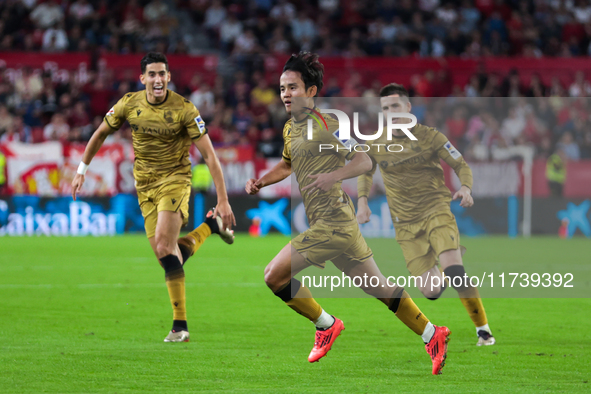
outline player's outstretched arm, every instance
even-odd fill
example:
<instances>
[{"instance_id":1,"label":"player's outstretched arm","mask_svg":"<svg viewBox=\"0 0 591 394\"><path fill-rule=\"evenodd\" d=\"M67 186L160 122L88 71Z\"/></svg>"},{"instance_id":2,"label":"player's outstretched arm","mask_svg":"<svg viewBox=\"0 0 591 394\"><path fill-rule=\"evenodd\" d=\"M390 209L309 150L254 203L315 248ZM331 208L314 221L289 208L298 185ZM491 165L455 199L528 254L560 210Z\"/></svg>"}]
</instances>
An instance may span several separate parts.
<instances>
[{"instance_id":1,"label":"player's outstretched arm","mask_svg":"<svg viewBox=\"0 0 591 394\"><path fill-rule=\"evenodd\" d=\"M369 156L363 152L358 152L353 157L345 166L333 172L311 175L307 176L316 180L314 182L302 188L302 190L315 189L320 189L327 192L336 182L351 178L357 177L371 170L372 168L372 162Z\"/></svg>"},{"instance_id":2,"label":"player's outstretched arm","mask_svg":"<svg viewBox=\"0 0 591 394\"><path fill-rule=\"evenodd\" d=\"M440 159L444 160L454 171L460 180L462 186L453 196L453 201L461 197L460 206L465 208L470 207L475 203L471 194L473 182L473 177L471 169L460 153L446 139L444 145L440 147L437 152Z\"/></svg>"},{"instance_id":3,"label":"player's outstretched arm","mask_svg":"<svg viewBox=\"0 0 591 394\"><path fill-rule=\"evenodd\" d=\"M373 183L373 177L377 168L376 163L372 160L373 167L370 171L365 173L361 175L357 178L358 196L358 204L357 217L358 223L363 224L369 222L372 213L369 207L368 203L368 199Z\"/></svg>"},{"instance_id":4,"label":"player's outstretched arm","mask_svg":"<svg viewBox=\"0 0 591 394\"><path fill-rule=\"evenodd\" d=\"M214 214L222 218L224 228L230 229L237 224L229 202L225 183L222 169L218 158L208 135L205 135L194 143L200 152L209 170L215 185L218 203L215 210Z\"/></svg>"},{"instance_id":5,"label":"player's outstretched arm","mask_svg":"<svg viewBox=\"0 0 591 394\"><path fill-rule=\"evenodd\" d=\"M253 195L257 194L260 190L262 188L281 181L291 175L291 164L285 161L286 160L281 160L278 164L273 167L269 172L259 179L250 179L247 181L245 189L248 194Z\"/></svg>"},{"instance_id":6,"label":"player's outstretched arm","mask_svg":"<svg viewBox=\"0 0 591 394\"><path fill-rule=\"evenodd\" d=\"M86 147L83 156L82 161L72 182L72 196L74 200L76 200L76 196L80 191L85 180L85 173L90 163L101 147L108 136L117 130L112 129L104 120L93 134Z\"/></svg>"}]
</instances>

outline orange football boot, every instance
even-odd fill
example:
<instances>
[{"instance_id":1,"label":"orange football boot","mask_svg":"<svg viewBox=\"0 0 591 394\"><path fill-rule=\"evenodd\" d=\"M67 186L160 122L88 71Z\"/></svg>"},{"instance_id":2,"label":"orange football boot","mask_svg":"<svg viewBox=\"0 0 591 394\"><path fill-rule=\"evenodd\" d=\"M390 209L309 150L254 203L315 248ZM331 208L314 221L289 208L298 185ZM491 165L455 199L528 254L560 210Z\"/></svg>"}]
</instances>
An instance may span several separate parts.
<instances>
[{"instance_id":1,"label":"orange football boot","mask_svg":"<svg viewBox=\"0 0 591 394\"><path fill-rule=\"evenodd\" d=\"M344 329L344 325L342 321L335 317L335 321L331 327L325 330L317 330L316 333L314 346L308 358L309 363L316 362L326 355L331 348L334 342Z\"/></svg>"}]
</instances>

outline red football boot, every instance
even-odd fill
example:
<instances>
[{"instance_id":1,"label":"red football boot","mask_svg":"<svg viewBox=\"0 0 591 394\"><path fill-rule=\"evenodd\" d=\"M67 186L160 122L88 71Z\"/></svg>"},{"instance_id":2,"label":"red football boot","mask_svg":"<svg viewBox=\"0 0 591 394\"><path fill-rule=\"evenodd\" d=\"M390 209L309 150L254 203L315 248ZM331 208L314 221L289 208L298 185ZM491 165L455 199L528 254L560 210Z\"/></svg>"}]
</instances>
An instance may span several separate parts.
<instances>
[{"instance_id":1,"label":"red football boot","mask_svg":"<svg viewBox=\"0 0 591 394\"><path fill-rule=\"evenodd\" d=\"M308 358L309 362L316 362L326 355L331 348L334 342L344 329L344 325L342 321L335 317L335 321L331 327L325 330L316 330L315 342L314 346Z\"/></svg>"},{"instance_id":2,"label":"red football boot","mask_svg":"<svg viewBox=\"0 0 591 394\"><path fill-rule=\"evenodd\" d=\"M435 375L441 374L441 371L445 363L447 351L447 344L450 338L451 332L447 327L441 327L435 326L435 332L429 343L425 345L426 351L430 356L432 360L433 366L432 370L432 374Z\"/></svg>"}]
</instances>

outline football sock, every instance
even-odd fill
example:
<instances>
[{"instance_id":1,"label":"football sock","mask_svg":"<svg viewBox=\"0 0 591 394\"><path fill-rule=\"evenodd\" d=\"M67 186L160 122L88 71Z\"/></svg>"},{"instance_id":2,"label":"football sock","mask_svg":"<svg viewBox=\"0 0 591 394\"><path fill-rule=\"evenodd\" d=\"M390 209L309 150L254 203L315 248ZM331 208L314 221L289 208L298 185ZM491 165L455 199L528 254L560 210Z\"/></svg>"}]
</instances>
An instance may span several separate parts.
<instances>
[{"instance_id":1,"label":"football sock","mask_svg":"<svg viewBox=\"0 0 591 394\"><path fill-rule=\"evenodd\" d=\"M492 333L490 329L488 324L485 324L485 325L477 327L476 326L476 330L477 336L479 331L483 330L489 333L489 334L493 334Z\"/></svg>"},{"instance_id":2,"label":"football sock","mask_svg":"<svg viewBox=\"0 0 591 394\"><path fill-rule=\"evenodd\" d=\"M487 318L485 310L477 288L472 286L464 281L465 270L462 265L452 265L445 270L445 275L451 278L451 284L457 291L461 301L476 327L487 325ZM454 286L454 277L458 276L462 277L461 286ZM456 284L460 283L460 279L456 279Z\"/></svg>"},{"instance_id":3,"label":"football sock","mask_svg":"<svg viewBox=\"0 0 591 394\"><path fill-rule=\"evenodd\" d=\"M274 293L274 294L280 298L293 310L314 322L318 320L322 313L322 307L316 302L308 288L304 287L298 279L292 278L290 282L282 289Z\"/></svg>"},{"instance_id":4,"label":"football sock","mask_svg":"<svg viewBox=\"0 0 591 394\"><path fill-rule=\"evenodd\" d=\"M173 320L178 321L186 321L186 309L185 286L185 274L182 266L177 256L171 254L160 259L165 271L165 278L173 311Z\"/></svg>"},{"instance_id":5,"label":"football sock","mask_svg":"<svg viewBox=\"0 0 591 394\"><path fill-rule=\"evenodd\" d=\"M189 233L187 236L179 238L177 242L182 254L183 260L183 264L196 252L205 241L212 233L211 229L208 224L204 222L199 226Z\"/></svg>"},{"instance_id":6,"label":"football sock","mask_svg":"<svg viewBox=\"0 0 591 394\"><path fill-rule=\"evenodd\" d=\"M204 224L208 226L211 234L212 233L219 234L220 232L218 224L216 219L215 219L212 214L211 216L206 217L205 221L204 219Z\"/></svg>"},{"instance_id":7,"label":"football sock","mask_svg":"<svg viewBox=\"0 0 591 394\"><path fill-rule=\"evenodd\" d=\"M184 331L188 331L188 328L186 320L173 320L173 326L172 330L173 330L176 332L184 330Z\"/></svg>"},{"instance_id":8,"label":"football sock","mask_svg":"<svg viewBox=\"0 0 591 394\"><path fill-rule=\"evenodd\" d=\"M184 264L192 255L192 247L193 241L192 243L190 239L187 239L190 237L183 237L178 239L177 243L181 253L182 257L182 263Z\"/></svg>"},{"instance_id":9,"label":"football sock","mask_svg":"<svg viewBox=\"0 0 591 394\"><path fill-rule=\"evenodd\" d=\"M430 322L428 322L424 330L423 334L421 334L422 339L425 344L429 343L433 336L435 332L435 328L433 324Z\"/></svg>"},{"instance_id":10,"label":"football sock","mask_svg":"<svg viewBox=\"0 0 591 394\"><path fill-rule=\"evenodd\" d=\"M426 326L428 325L429 321L410 297L408 293L402 288L398 288L392 297L392 300L389 309L408 327L418 335L422 335L425 331Z\"/></svg>"},{"instance_id":11,"label":"football sock","mask_svg":"<svg viewBox=\"0 0 591 394\"><path fill-rule=\"evenodd\" d=\"M317 320L313 322L318 330L325 330L329 328L334 324L335 320L335 318L331 315L326 312L322 309L321 315L320 316Z\"/></svg>"}]
</instances>

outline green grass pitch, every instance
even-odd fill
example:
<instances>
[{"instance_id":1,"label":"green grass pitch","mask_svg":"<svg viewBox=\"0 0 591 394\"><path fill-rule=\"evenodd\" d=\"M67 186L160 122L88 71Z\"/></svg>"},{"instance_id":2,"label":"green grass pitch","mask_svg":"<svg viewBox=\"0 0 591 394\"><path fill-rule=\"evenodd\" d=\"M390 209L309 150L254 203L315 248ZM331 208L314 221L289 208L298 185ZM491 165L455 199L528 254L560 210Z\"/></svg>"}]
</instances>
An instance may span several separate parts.
<instances>
[{"instance_id":1,"label":"green grass pitch","mask_svg":"<svg viewBox=\"0 0 591 394\"><path fill-rule=\"evenodd\" d=\"M306 361L314 339L313 325L289 309L264 286L263 267L288 240L278 235L255 239L241 234L232 247L210 238L186 266L190 343L168 344L162 342L170 328L172 316L163 274L144 237L139 235L108 238L0 238L0 393L78 392L240 392L291 393L314 392L433 392L591 392L591 336L590 299L486 299L485 305L498 345L478 349L473 326L458 299L416 300L424 313L436 324L445 323L452 331L447 364L441 376L431 376L431 363L421 341L378 301L367 299L319 299L325 310L338 316L347 327L326 358L312 365ZM479 238L463 240L473 259L509 262L526 257L534 262L560 249L559 257L566 261L590 257L588 240ZM402 263L400 248L392 247L391 256Z\"/></svg>"}]
</instances>

